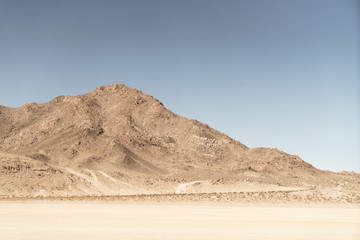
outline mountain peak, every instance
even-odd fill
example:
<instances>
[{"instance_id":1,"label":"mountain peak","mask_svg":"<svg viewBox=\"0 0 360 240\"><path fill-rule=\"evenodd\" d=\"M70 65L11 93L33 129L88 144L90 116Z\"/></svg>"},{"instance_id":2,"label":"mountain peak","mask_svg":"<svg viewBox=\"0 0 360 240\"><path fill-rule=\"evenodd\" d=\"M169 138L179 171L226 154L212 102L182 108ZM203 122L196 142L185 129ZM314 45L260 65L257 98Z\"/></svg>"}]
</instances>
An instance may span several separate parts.
<instances>
[{"instance_id":1,"label":"mountain peak","mask_svg":"<svg viewBox=\"0 0 360 240\"><path fill-rule=\"evenodd\" d=\"M172 193L179 183L195 181L199 183L199 191L223 191L229 189L240 192L243 181L274 187L307 187L319 184L319 177L330 176L331 174L319 170L295 156L287 154L276 149L257 148L251 149L203 123L179 116L166 109L158 100L135 89L129 88L122 84L99 87L87 94L75 96L60 96L46 104L26 104L19 108L10 109L0 108L0 151L14 159L14 155L21 156L21 160L4 161L5 169L24 169L25 176L37 177L37 175L29 170L34 166L57 172L60 178L61 172L66 172L66 177L62 176L60 181L68 181L69 177L75 176L82 181L78 190L62 189L62 191L73 194L94 194L120 194L132 192ZM320 181L320 183L330 186L334 185L333 180ZM53 195L57 194L50 183L47 188ZM2 178L15 176L7 172L0 174ZM45 175L51 180L51 174ZM114 186L121 187L114 191ZM26 161L30 164L27 169Z\"/></svg>"},{"instance_id":2,"label":"mountain peak","mask_svg":"<svg viewBox=\"0 0 360 240\"><path fill-rule=\"evenodd\" d=\"M131 88L128 87L123 84L115 84L111 85L106 85L98 87L93 91L96 92L114 92L118 91L122 89L130 90Z\"/></svg>"}]
</instances>

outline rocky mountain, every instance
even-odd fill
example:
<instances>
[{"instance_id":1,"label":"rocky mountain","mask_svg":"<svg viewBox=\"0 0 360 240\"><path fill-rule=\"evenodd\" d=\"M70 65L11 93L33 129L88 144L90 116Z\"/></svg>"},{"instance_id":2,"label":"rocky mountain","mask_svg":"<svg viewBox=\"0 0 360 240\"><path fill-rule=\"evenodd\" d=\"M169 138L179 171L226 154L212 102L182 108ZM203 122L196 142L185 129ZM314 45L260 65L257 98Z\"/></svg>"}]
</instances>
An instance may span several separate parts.
<instances>
[{"instance_id":1,"label":"rocky mountain","mask_svg":"<svg viewBox=\"0 0 360 240\"><path fill-rule=\"evenodd\" d=\"M165 108L161 102L137 90L118 84L99 88L87 94L76 96L60 96L45 104L30 103L18 108L0 107L0 196L60 196L138 194L157 193L216 192L273 191L315 189L338 189L349 192L360 192L360 174L352 173L334 173L317 169L299 158L276 149L262 148L250 148L202 123L179 116Z\"/></svg>"}]
</instances>

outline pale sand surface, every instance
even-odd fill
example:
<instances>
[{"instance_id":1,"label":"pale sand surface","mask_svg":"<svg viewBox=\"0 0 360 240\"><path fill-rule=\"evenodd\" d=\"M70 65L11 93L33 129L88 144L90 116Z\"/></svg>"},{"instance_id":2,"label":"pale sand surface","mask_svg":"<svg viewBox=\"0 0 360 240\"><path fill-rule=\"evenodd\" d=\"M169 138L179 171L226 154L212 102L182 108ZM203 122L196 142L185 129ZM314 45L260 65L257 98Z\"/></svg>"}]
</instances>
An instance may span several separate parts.
<instances>
[{"instance_id":1,"label":"pale sand surface","mask_svg":"<svg viewBox=\"0 0 360 240\"><path fill-rule=\"evenodd\" d=\"M0 202L0 239L88 239L226 239L355 239L360 239L360 208L356 206L336 206L267 205L221 204L215 203L158 203L76 202Z\"/></svg>"}]
</instances>

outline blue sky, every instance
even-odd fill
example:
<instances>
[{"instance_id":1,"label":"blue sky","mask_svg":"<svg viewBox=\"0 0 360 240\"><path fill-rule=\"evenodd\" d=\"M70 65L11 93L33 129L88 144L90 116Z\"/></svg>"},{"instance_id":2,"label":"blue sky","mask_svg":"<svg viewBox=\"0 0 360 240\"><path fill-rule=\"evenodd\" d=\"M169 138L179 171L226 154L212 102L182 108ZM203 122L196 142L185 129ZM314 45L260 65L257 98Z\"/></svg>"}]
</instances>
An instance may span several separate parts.
<instances>
[{"instance_id":1,"label":"blue sky","mask_svg":"<svg viewBox=\"0 0 360 240\"><path fill-rule=\"evenodd\" d=\"M360 172L360 126L359 107L360 98L359 69L360 64L359 1L341 0L249 0L223 1L201 0L187 1L155 0L103 1L85 0L37 1L0 0L0 106L17 107L29 102L44 103L60 95L74 95L86 93L101 85L123 83L158 98L168 108L177 114L204 122L250 147L274 147L299 156L304 160L321 169L337 171L344 170L354 170Z\"/></svg>"}]
</instances>

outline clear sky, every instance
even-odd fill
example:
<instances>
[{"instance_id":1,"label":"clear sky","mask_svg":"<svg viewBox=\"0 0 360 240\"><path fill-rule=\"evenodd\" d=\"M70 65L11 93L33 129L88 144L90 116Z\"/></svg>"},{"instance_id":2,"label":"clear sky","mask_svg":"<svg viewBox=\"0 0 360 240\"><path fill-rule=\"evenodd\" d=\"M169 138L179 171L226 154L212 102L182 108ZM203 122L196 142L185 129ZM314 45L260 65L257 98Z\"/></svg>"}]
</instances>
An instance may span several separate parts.
<instances>
[{"instance_id":1,"label":"clear sky","mask_svg":"<svg viewBox=\"0 0 360 240\"><path fill-rule=\"evenodd\" d=\"M360 126L359 107L360 98L359 69L360 64L359 1L347 0L216 0L162 0L130 0L126 1L92 0L31 0L0 0L0 106L17 107L29 102L44 103L60 95L74 95L86 93L99 86L120 83L138 89L159 99L168 108L177 114L204 122L250 147L273 147L298 156L318 168L332 171L349 170L360 171Z\"/></svg>"}]
</instances>

